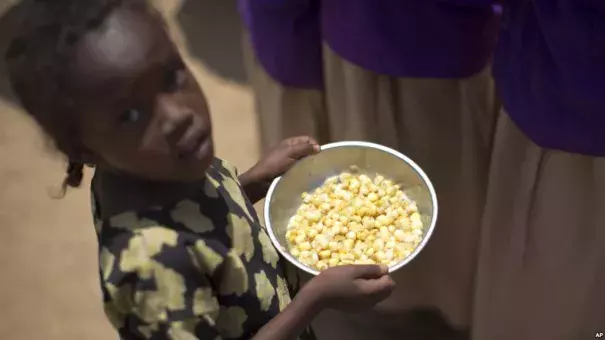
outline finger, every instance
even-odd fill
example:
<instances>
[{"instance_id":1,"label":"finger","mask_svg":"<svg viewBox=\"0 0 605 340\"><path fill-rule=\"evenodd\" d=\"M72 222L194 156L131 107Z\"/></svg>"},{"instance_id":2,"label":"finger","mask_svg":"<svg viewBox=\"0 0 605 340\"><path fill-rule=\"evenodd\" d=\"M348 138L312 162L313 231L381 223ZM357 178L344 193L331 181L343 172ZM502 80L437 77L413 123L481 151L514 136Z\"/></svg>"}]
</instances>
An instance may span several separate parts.
<instances>
[{"instance_id":1,"label":"finger","mask_svg":"<svg viewBox=\"0 0 605 340\"><path fill-rule=\"evenodd\" d=\"M381 300L386 298L391 294L395 287L395 283L389 275L385 275L377 279L359 279L357 282L359 288L364 295L375 296Z\"/></svg>"},{"instance_id":2,"label":"finger","mask_svg":"<svg viewBox=\"0 0 605 340\"><path fill-rule=\"evenodd\" d=\"M286 139L286 143L289 145L300 144L317 144L317 143L312 137L308 136L295 136L297 137L293 137Z\"/></svg>"},{"instance_id":3,"label":"finger","mask_svg":"<svg viewBox=\"0 0 605 340\"><path fill-rule=\"evenodd\" d=\"M319 143L316 140L309 136L300 136L296 137L290 138L285 141L288 146L292 146L300 144L309 144L313 145L316 152L318 152L320 149Z\"/></svg>"},{"instance_id":4,"label":"finger","mask_svg":"<svg viewBox=\"0 0 605 340\"><path fill-rule=\"evenodd\" d=\"M353 267L355 278L366 279L376 279L381 277L388 273L388 267L381 265L355 265Z\"/></svg>"},{"instance_id":5,"label":"finger","mask_svg":"<svg viewBox=\"0 0 605 340\"><path fill-rule=\"evenodd\" d=\"M298 160L299 159L317 153L317 148L315 145L307 143L302 143L298 144L295 144L288 146L288 157Z\"/></svg>"}]
</instances>

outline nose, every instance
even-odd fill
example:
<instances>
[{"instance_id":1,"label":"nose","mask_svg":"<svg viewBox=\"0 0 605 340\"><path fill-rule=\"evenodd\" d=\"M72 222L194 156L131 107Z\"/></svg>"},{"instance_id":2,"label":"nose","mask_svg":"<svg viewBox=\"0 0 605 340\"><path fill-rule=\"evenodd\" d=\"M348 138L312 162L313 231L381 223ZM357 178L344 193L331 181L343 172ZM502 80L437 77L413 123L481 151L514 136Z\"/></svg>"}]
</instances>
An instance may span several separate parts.
<instances>
[{"instance_id":1,"label":"nose","mask_svg":"<svg viewBox=\"0 0 605 340\"><path fill-rule=\"evenodd\" d=\"M170 136L181 135L192 122L195 115L193 111L187 107L179 104L169 96L161 96L157 101L156 111L155 115L159 121L159 127L163 136L166 138L170 139Z\"/></svg>"},{"instance_id":2,"label":"nose","mask_svg":"<svg viewBox=\"0 0 605 340\"><path fill-rule=\"evenodd\" d=\"M193 112L167 97L156 100L154 107L152 109L152 118L145 131L140 146L140 148L149 152L160 153L168 153L178 143L178 139L184 134L188 126L192 126Z\"/></svg>"},{"instance_id":3,"label":"nose","mask_svg":"<svg viewBox=\"0 0 605 340\"><path fill-rule=\"evenodd\" d=\"M157 99L156 110L154 115L156 120L156 130L163 141L159 142L167 147L173 155L180 159L195 154L209 135L209 127L206 120L186 103L180 102L172 95L165 95Z\"/></svg>"}]
</instances>

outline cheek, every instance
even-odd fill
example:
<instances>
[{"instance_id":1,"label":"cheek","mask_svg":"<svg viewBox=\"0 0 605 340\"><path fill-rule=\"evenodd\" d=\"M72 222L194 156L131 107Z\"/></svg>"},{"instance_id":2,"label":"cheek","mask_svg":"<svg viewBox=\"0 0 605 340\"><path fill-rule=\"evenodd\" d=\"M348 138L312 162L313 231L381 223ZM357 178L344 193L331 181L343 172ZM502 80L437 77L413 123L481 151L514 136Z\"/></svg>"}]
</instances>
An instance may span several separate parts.
<instances>
[{"instance_id":1,"label":"cheek","mask_svg":"<svg viewBox=\"0 0 605 340\"><path fill-rule=\"evenodd\" d=\"M126 131L117 131L112 134L109 134L104 138L97 140L94 147L96 153L100 159L100 163L112 168L132 172L138 168L144 168L154 163L156 167L166 163L170 157L170 150L162 139L157 137L153 134L148 134L144 132Z\"/></svg>"}]
</instances>

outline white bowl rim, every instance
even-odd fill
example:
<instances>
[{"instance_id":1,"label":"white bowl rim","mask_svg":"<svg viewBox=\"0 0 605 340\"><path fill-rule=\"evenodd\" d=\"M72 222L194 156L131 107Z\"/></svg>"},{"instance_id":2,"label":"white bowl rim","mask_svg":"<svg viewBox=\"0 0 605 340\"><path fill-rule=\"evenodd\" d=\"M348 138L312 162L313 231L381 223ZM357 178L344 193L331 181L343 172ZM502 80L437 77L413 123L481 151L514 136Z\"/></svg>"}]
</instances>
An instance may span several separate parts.
<instances>
[{"instance_id":1,"label":"white bowl rim","mask_svg":"<svg viewBox=\"0 0 605 340\"><path fill-rule=\"evenodd\" d=\"M391 148L375 143L360 141L343 141L322 145L320 148L321 151L342 147L363 147L377 149L396 157L402 160L412 167L412 169L417 172L428 188L433 207L431 223L426 233L421 242L410 255L400 262L393 266L389 267L389 272L394 272L403 267L413 260L423 249L432 235L437 221L438 211L438 202L436 193L432 183L424 171L413 160L401 153ZM300 269L314 276L319 275L320 271L309 267L303 264L292 256L285 248L288 245L281 245L276 236L271 225L269 214L271 202L271 198L282 177L281 176L274 179L270 186L265 199L263 210L264 215L265 227L274 246L283 257Z\"/></svg>"}]
</instances>

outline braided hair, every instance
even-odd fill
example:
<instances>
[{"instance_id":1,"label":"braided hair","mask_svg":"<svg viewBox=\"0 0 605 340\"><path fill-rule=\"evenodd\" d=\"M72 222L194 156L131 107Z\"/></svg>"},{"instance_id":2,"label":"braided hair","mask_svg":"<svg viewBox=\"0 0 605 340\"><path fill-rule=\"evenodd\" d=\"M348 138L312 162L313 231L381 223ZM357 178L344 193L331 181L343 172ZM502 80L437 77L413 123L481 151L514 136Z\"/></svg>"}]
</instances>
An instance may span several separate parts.
<instances>
[{"instance_id":1,"label":"braided hair","mask_svg":"<svg viewBox=\"0 0 605 340\"><path fill-rule=\"evenodd\" d=\"M24 15L20 20L20 26L15 30L17 34L12 40L6 52L5 58L8 67L9 79L15 93L28 113L51 139L55 147L67 157L68 163L66 176L62 185L62 194L69 187L79 187L82 181L84 164L82 158L84 149L74 121L76 113L67 83L67 71L77 43L85 34L101 26L107 17L117 8L134 8L146 11L149 9L145 0L24 0L19 6L25 6Z\"/></svg>"}]
</instances>

